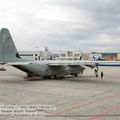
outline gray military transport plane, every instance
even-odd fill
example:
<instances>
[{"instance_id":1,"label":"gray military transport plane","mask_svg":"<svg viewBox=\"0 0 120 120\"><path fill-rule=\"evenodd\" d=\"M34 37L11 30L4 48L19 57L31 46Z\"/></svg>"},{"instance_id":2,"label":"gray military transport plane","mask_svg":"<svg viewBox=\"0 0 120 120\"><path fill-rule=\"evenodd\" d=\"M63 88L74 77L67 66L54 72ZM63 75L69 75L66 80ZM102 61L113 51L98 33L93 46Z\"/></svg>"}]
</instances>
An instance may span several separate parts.
<instances>
[{"instance_id":1,"label":"gray military transport plane","mask_svg":"<svg viewBox=\"0 0 120 120\"><path fill-rule=\"evenodd\" d=\"M44 78L52 78L50 77L56 78L63 77L67 75L72 75L76 76L81 72L82 74L86 66L93 68L99 63L109 63L106 61L94 61L76 60L53 60L35 61L31 61L23 59L20 57L18 52L15 46L11 36L8 29L4 28L2 28L0 32L0 64L5 64L10 65L14 67L27 73L28 77L39 76L43 77ZM113 61L111 62L117 64L115 63L117 62Z\"/></svg>"}]
</instances>

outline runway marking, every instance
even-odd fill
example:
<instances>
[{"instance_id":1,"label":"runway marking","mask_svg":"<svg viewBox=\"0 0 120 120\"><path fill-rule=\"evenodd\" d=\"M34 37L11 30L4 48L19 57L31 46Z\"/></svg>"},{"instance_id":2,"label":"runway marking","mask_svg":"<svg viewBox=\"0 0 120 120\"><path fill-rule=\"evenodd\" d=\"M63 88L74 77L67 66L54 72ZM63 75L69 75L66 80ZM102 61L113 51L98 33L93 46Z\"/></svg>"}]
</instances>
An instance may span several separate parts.
<instances>
[{"instance_id":1,"label":"runway marking","mask_svg":"<svg viewBox=\"0 0 120 120\"><path fill-rule=\"evenodd\" d=\"M117 105L118 106L113 106L108 109L105 111L101 113L97 116L93 117L93 116L88 120L97 120L102 118L113 112L120 110L120 104L119 106Z\"/></svg>"},{"instance_id":2,"label":"runway marking","mask_svg":"<svg viewBox=\"0 0 120 120\"><path fill-rule=\"evenodd\" d=\"M107 94L111 92L111 90L104 92L90 96L86 98L82 99L83 100L89 99L94 97L98 97L99 96L107 93ZM57 104L57 106L63 105L73 101L73 100L68 99L70 100L65 100L65 102ZM81 99L77 99L74 101L79 101Z\"/></svg>"},{"instance_id":3,"label":"runway marking","mask_svg":"<svg viewBox=\"0 0 120 120\"><path fill-rule=\"evenodd\" d=\"M100 99L89 102L81 105L82 104L74 106L73 106L70 108L68 108L62 111L50 114L46 115L49 116L53 116L60 115L64 113L70 112L80 108L83 107L94 104L98 102L102 102L106 100L114 98L114 97L120 97L119 95L120 95L120 93L118 94L115 94L111 96L107 96Z\"/></svg>"}]
</instances>

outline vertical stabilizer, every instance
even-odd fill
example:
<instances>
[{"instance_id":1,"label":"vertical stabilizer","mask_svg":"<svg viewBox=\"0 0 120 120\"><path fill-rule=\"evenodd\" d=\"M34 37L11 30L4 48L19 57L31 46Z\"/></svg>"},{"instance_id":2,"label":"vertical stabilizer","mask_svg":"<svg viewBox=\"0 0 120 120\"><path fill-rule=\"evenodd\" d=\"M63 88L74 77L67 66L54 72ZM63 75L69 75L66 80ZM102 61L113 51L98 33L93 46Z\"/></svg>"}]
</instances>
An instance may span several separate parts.
<instances>
[{"instance_id":1,"label":"vertical stabilizer","mask_svg":"<svg viewBox=\"0 0 120 120\"><path fill-rule=\"evenodd\" d=\"M12 38L10 34L8 29L4 28L2 28L0 32L0 63L2 63L13 62L19 59L20 59L19 55L15 46Z\"/></svg>"}]
</instances>

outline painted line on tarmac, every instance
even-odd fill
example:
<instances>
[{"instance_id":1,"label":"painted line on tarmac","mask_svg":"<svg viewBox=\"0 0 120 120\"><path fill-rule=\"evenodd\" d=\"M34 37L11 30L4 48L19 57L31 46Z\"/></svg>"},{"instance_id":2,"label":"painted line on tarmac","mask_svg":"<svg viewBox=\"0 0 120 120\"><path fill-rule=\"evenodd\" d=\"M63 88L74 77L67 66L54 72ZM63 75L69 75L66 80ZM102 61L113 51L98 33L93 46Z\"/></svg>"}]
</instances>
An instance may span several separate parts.
<instances>
[{"instance_id":1,"label":"painted line on tarmac","mask_svg":"<svg viewBox=\"0 0 120 120\"><path fill-rule=\"evenodd\" d=\"M84 100L84 101L93 98L93 97L100 97L100 96L102 97L105 94L111 93L112 91L110 90L109 91L106 91L98 94L96 94L80 100ZM64 101L64 102L57 104L57 106L60 106L65 104L67 104L74 101L69 99ZM75 102L77 102L80 101L79 97L78 99L75 99ZM101 95L102 95L102 96ZM74 96L73 96L74 97Z\"/></svg>"},{"instance_id":2,"label":"painted line on tarmac","mask_svg":"<svg viewBox=\"0 0 120 120\"><path fill-rule=\"evenodd\" d=\"M102 118L108 115L113 112L119 111L120 109L120 104L119 106L117 105L118 106L113 106L108 109L105 111L96 116L92 116L89 120L97 120Z\"/></svg>"},{"instance_id":3,"label":"painted line on tarmac","mask_svg":"<svg viewBox=\"0 0 120 120\"><path fill-rule=\"evenodd\" d=\"M83 107L94 104L100 102L107 101L105 100L111 99L116 97L120 97L120 93L118 93L110 96L106 96L100 99L89 102L81 105L82 104L74 106L73 106L69 108L65 109L62 111L50 114L46 115L47 116L56 116L66 113L73 111L82 107Z\"/></svg>"}]
</instances>

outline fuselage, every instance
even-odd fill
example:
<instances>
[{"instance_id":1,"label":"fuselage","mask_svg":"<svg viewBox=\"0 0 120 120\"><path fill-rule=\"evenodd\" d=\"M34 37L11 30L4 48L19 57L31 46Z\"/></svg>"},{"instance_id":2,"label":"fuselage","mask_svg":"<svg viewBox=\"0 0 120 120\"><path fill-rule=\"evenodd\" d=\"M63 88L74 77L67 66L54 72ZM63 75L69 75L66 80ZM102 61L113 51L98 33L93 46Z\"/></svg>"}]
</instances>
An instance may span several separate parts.
<instances>
[{"instance_id":1,"label":"fuselage","mask_svg":"<svg viewBox=\"0 0 120 120\"><path fill-rule=\"evenodd\" d=\"M37 75L44 77L50 77L54 76L53 77L55 76L60 77L64 77L66 75L75 75L80 73L81 71L82 73L85 68L83 65L75 66L66 65L60 66L50 66L49 67L48 62L44 61L40 61L38 62L33 62L32 64L26 65L21 65L17 66L19 65L15 66L15 65L13 66L29 74L30 73L35 73Z\"/></svg>"}]
</instances>

